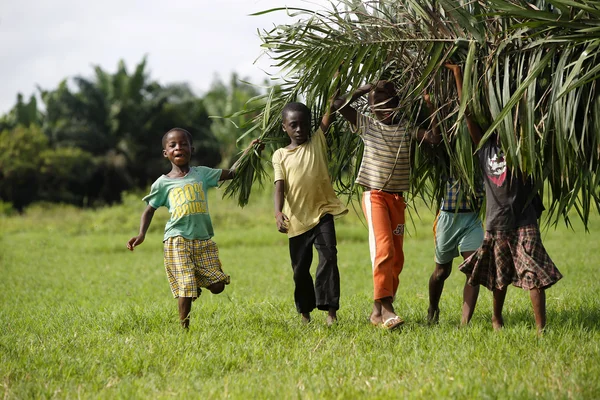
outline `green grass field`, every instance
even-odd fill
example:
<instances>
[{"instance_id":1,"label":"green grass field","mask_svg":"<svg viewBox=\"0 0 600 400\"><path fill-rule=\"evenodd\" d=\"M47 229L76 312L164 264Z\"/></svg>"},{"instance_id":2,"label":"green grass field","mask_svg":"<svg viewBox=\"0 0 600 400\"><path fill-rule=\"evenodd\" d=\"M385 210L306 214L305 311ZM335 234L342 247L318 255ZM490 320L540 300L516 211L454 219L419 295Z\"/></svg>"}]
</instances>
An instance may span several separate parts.
<instances>
[{"instance_id":1,"label":"green grass field","mask_svg":"<svg viewBox=\"0 0 600 400\"><path fill-rule=\"evenodd\" d=\"M495 333L491 327L491 293L483 289L470 327L459 329L463 275L455 269L442 296L440 324L432 327L426 325L427 283L433 268L432 213L421 205L405 241L406 260L395 308L407 322L401 331L387 332L368 324L372 287L366 228L354 212L336 222L342 294L339 324L329 328L325 326L325 313L315 311L311 325L302 325L293 305L293 285L286 237L276 231L269 193L257 193L243 210L216 191L211 193L210 206L224 270L232 276L232 282L220 296L205 292L193 305L191 327L187 333L179 329L176 302L171 296L162 263L161 235L167 215L166 210L158 211L145 243L132 253L126 250L126 241L137 232L140 214L144 206L137 195L128 195L122 205L111 208L84 211L64 206L32 206L24 216L0 217L0 391L3 399L58 398L297 398L301 399L408 398L566 398L583 399L600 398L600 285L598 281L600 217L595 214L587 234L580 225L543 231L544 244L565 278L547 292L548 324L544 336L537 337L528 293L514 287L509 290L505 307L505 329Z\"/></svg>"}]
</instances>

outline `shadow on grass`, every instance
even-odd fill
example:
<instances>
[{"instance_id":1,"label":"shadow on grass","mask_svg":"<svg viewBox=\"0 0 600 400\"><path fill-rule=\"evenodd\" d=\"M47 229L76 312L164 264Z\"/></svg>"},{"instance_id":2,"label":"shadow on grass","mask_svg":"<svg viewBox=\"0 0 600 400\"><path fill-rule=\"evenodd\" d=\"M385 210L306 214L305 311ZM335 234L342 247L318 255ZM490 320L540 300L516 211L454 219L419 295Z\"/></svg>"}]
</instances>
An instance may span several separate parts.
<instances>
[{"instance_id":1,"label":"shadow on grass","mask_svg":"<svg viewBox=\"0 0 600 400\"><path fill-rule=\"evenodd\" d=\"M566 330L573 329L593 331L595 332L600 331L600 309L594 307L591 303L590 306L583 306L579 305L571 309L561 309L559 310L547 309L547 326L556 329ZM509 325L521 323L535 325L534 317L532 308L527 308L509 312L505 310L504 314L505 324Z\"/></svg>"}]
</instances>

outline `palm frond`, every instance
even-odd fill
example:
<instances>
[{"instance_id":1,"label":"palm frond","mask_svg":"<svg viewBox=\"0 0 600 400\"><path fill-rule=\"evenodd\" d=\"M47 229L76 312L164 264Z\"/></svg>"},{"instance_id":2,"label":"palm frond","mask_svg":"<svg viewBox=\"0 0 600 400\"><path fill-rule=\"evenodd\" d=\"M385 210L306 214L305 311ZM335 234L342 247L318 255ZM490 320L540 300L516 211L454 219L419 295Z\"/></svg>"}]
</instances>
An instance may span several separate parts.
<instances>
[{"instance_id":1,"label":"palm frond","mask_svg":"<svg viewBox=\"0 0 600 400\"><path fill-rule=\"evenodd\" d=\"M302 99L312 108L315 128L336 89L349 92L364 83L384 78L394 81L400 98L399 115L415 124L427 122L420 118L420 95L426 90L435 100L445 143L438 150L445 156L419 146L414 147L411 195L436 206L443 189L443 175L450 173L458 177L464 187L473 188L478 174L470 139L462 126L467 105L485 132L484 141L494 134L499 136L508 164L513 170L535 179L549 204L549 215L556 224L561 218L569 224L569 211L574 210L586 225L592 208L600 209L599 177L600 143L600 102L596 81L600 73L599 53L600 43L600 1L575 2L567 0L538 1L498 0L468 2L455 0L423 1L388 1L364 2L345 0L324 10L285 9L293 22L261 33L265 53L283 72L283 82L276 84L266 97L265 103L245 129L271 143L285 143L284 133L279 129L281 108L288 102ZM361 150L355 135L347 124L338 121L331 133L331 174L341 191L356 191L352 184ZM442 66L447 60L462 65L464 71L463 98L458 101L451 76ZM251 179L239 177L246 182L233 187L228 193L237 194L241 205L247 201ZM262 172L262 165L249 163ZM284 11L277 8L264 13Z\"/></svg>"}]
</instances>

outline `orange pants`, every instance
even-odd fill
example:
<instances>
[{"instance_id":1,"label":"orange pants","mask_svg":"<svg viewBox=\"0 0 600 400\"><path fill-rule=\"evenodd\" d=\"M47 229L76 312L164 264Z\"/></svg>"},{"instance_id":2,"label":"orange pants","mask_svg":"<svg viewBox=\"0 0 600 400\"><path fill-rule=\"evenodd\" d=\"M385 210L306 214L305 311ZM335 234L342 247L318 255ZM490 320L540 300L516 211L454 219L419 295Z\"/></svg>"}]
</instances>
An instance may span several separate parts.
<instances>
[{"instance_id":1,"label":"orange pants","mask_svg":"<svg viewBox=\"0 0 600 400\"><path fill-rule=\"evenodd\" d=\"M405 220L405 210L406 206L403 196L379 191L367 191L363 193L362 202L363 211L368 225L370 253L371 257L374 288L374 299L378 300L388 297L395 298L399 282L399 276L403 268L404 262L403 243Z\"/></svg>"}]
</instances>

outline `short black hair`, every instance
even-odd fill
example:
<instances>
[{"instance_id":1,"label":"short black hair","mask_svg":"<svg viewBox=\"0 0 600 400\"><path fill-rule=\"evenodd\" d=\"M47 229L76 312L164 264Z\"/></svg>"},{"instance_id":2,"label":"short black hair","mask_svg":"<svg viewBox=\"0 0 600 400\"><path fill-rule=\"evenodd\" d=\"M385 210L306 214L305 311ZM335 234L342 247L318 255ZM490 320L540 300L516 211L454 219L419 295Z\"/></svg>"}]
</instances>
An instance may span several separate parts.
<instances>
[{"instance_id":1,"label":"short black hair","mask_svg":"<svg viewBox=\"0 0 600 400\"><path fill-rule=\"evenodd\" d=\"M300 102L293 102L286 104L283 108L281 114L283 119L285 119L287 113L292 112L303 112L308 118L310 122L311 116L311 110L304 104Z\"/></svg>"},{"instance_id":2,"label":"short black hair","mask_svg":"<svg viewBox=\"0 0 600 400\"><path fill-rule=\"evenodd\" d=\"M162 138L162 145L164 149L166 142L166 141L168 134L172 132L177 131L184 133L187 137L191 146L193 143L193 138L190 132L182 128L181 128L176 127L171 129L164 134Z\"/></svg>"}]
</instances>

